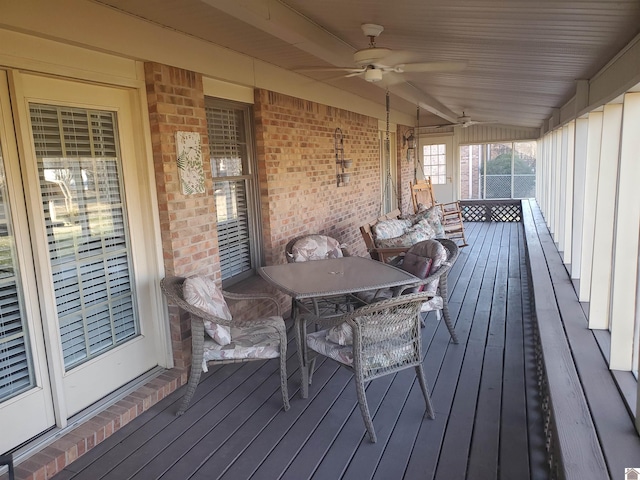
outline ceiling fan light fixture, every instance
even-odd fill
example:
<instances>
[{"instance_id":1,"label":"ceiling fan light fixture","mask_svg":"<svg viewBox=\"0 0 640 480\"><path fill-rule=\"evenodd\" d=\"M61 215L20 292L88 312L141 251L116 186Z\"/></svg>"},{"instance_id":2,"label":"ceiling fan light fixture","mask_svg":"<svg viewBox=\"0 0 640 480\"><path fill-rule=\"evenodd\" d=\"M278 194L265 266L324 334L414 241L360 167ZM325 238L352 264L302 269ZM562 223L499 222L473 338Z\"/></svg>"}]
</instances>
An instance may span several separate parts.
<instances>
[{"instance_id":1,"label":"ceiling fan light fixture","mask_svg":"<svg viewBox=\"0 0 640 480\"><path fill-rule=\"evenodd\" d=\"M367 82L377 82L382 80L383 73L381 69L370 68L365 71L364 76L364 77Z\"/></svg>"}]
</instances>

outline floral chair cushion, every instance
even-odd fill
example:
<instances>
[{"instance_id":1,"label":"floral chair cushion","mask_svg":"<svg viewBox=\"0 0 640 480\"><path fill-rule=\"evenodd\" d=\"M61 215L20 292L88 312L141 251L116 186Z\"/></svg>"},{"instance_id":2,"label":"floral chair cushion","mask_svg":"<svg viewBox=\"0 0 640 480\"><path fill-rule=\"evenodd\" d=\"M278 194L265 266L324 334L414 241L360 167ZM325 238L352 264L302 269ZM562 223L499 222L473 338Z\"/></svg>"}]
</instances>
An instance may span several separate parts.
<instances>
[{"instance_id":1,"label":"floral chair cushion","mask_svg":"<svg viewBox=\"0 0 640 480\"><path fill-rule=\"evenodd\" d=\"M331 237L323 235L314 235L306 236L295 242L292 248L291 255L293 258L294 262L302 262L312 260L317 260L329 258L338 258L343 257L343 254L340 243L335 239Z\"/></svg>"},{"instance_id":2,"label":"floral chair cushion","mask_svg":"<svg viewBox=\"0 0 640 480\"><path fill-rule=\"evenodd\" d=\"M353 365L353 345L341 345L333 341L327 340L327 330L320 330L320 331L307 334L307 347L319 353L346 365Z\"/></svg>"},{"instance_id":3,"label":"floral chair cushion","mask_svg":"<svg viewBox=\"0 0 640 480\"><path fill-rule=\"evenodd\" d=\"M404 234L408 228L412 226L411 220L405 219L391 219L387 220L382 220L373 225L372 230L375 240L384 240L398 237Z\"/></svg>"},{"instance_id":4,"label":"floral chair cushion","mask_svg":"<svg viewBox=\"0 0 640 480\"><path fill-rule=\"evenodd\" d=\"M380 239L376 237L375 242L376 246L380 248L405 247L409 247L418 242L434 238L436 236L435 232L428 222L419 222L414 225L406 229L404 233L399 236L390 238Z\"/></svg>"},{"instance_id":5,"label":"floral chair cushion","mask_svg":"<svg viewBox=\"0 0 640 480\"><path fill-rule=\"evenodd\" d=\"M446 238L445 230L442 223L442 209L438 206L432 206L432 207L420 210L421 205L419 203L419 209L418 213L413 216L414 223L418 223L423 220L426 220L430 226L431 226L435 233L434 238Z\"/></svg>"},{"instance_id":6,"label":"floral chair cushion","mask_svg":"<svg viewBox=\"0 0 640 480\"><path fill-rule=\"evenodd\" d=\"M186 279L183 285L183 294L186 302L210 314L225 320L231 320L232 316L221 290L217 286L214 281L208 278L199 276L194 276ZM221 346L229 345L231 341L231 331L229 327L205 320L204 325L205 330L210 337Z\"/></svg>"},{"instance_id":7,"label":"floral chair cushion","mask_svg":"<svg viewBox=\"0 0 640 480\"><path fill-rule=\"evenodd\" d=\"M430 299L422 304L421 308L421 312L425 312L441 310L443 309L443 299L440 295L436 295Z\"/></svg>"},{"instance_id":8,"label":"floral chair cushion","mask_svg":"<svg viewBox=\"0 0 640 480\"><path fill-rule=\"evenodd\" d=\"M327 340L342 346L349 345L353 345L353 329L347 322L343 322L334 326L325 331Z\"/></svg>"},{"instance_id":9,"label":"floral chair cushion","mask_svg":"<svg viewBox=\"0 0 640 480\"><path fill-rule=\"evenodd\" d=\"M217 360L230 360L252 358L261 358L265 359L278 358L280 354L280 340L279 331L285 328L284 320L278 316L272 316L234 323L231 329L231 342L223 346L216 342L209 340L205 340L203 364L203 371L207 371L206 362Z\"/></svg>"}]
</instances>

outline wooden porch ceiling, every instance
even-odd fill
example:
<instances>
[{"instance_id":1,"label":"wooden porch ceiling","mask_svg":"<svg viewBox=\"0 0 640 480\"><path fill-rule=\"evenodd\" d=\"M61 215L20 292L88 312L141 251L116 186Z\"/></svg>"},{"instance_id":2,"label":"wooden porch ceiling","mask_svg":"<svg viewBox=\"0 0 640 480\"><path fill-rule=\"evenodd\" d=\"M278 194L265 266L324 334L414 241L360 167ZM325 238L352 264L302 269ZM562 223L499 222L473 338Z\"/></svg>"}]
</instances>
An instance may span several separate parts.
<instances>
[{"instance_id":1,"label":"wooden porch ceiling","mask_svg":"<svg viewBox=\"0 0 640 480\"><path fill-rule=\"evenodd\" d=\"M290 340L288 355L291 409L285 413L281 407L277 362L237 364L214 368L202 381L187 412L181 418L175 416L183 389L167 397L59 473L54 479L239 479L465 479L548 479L541 412L536 384L532 322L521 223L472 223L467 226L470 247L464 248L450 275L450 308L461 344L453 345L444 324L430 312L423 333L424 365L436 412L436 420L423 417L424 403L412 370L374 380L368 385L367 395L378 437L376 445L369 442L357 405L355 388L349 372L328 360L317 365L308 400L300 399L295 343Z\"/></svg>"}]
</instances>

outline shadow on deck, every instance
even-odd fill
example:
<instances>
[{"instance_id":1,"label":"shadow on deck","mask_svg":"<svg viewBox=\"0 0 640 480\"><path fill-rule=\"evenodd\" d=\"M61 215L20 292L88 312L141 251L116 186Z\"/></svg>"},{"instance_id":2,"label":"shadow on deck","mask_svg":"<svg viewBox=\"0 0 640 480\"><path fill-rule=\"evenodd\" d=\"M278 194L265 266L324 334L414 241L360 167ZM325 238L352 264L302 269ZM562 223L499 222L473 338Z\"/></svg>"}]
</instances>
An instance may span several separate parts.
<instances>
[{"instance_id":1,"label":"shadow on deck","mask_svg":"<svg viewBox=\"0 0 640 480\"><path fill-rule=\"evenodd\" d=\"M521 223L467 223L466 227L469 246L463 249L450 274L450 308L461 344L453 345L445 326L430 312L423 333L424 366L436 413L435 421L424 417L424 402L412 369L372 381L366 391L378 438L376 445L369 442L358 407L351 373L328 360L318 364L307 401L300 398L295 342L289 341L288 364L291 410L283 412L280 394L277 361L227 365L213 369L203 378L185 415L175 417L183 389L168 396L61 471L54 479L236 479L444 479L548 479L541 408L537 390L534 336Z\"/></svg>"}]
</instances>

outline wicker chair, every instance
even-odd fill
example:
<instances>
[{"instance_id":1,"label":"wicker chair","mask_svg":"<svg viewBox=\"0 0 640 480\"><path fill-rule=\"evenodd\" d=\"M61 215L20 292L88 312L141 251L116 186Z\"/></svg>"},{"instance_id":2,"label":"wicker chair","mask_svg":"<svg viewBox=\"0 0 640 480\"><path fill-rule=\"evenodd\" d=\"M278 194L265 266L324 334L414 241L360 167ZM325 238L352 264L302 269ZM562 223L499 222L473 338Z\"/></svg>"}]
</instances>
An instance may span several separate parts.
<instances>
[{"instance_id":1,"label":"wicker chair","mask_svg":"<svg viewBox=\"0 0 640 480\"><path fill-rule=\"evenodd\" d=\"M305 335L308 349L332 359L354 372L358 402L370 440L375 444L376 436L365 393L365 384L370 380L408 368L414 367L425 399L427 416L435 418L431 401L422 366L420 311L422 303L429 298L427 293L417 293L397 297L365 306L339 317L329 318L307 316L307 320L322 326L322 330ZM312 369L315 362L309 363Z\"/></svg>"},{"instance_id":2,"label":"wicker chair","mask_svg":"<svg viewBox=\"0 0 640 480\"><path fill-rule=\"evenodd\" d=\"M432 297L422 305L421 312L435 311L439 321L441 312L453 343L458 344L458 339L450 317L448 305L448 274L459 254L459 247L454 241L447 239L432 239L417 243L408 249L400 267L423 279L419 285L408 292L414 292L421 289L429 293ZM395 294L390 288L376 291L361 292L358 296L367 303L373 302L390 298ZM433 259L428 275L424 277L418 272L415 263L421 259ZM437 258L438 243L443 246L447 257Z\"/></svg>"},{"instance_id":3,"label":"wicker chair","mask_svg":"<svg viewBox=\"0 0 640 480\"><path fill-rule=\"evenodd\" d=\"M186 279L182 277L167 277L161 280L161 288L168 300L190 314L191 320L192 352L191 370L186 391L177 415L182 415L186 410L199 382L202 372L206 370L207 364L225 364L279 358L281 387L284 409L289 410L289 401L287 387L286 356L287 339L285 325L281 315L279 303L270 295L258 293L244 294L221 291L224 300L240 301L245 300L267 300L275 305L278 316L242 321L227 320L214 315L186 301L183 290L183 285ZM208 326L228 328L231 344L224 348L218 343L205 334L205 322Z\"/></svg>"}]
</instances>

